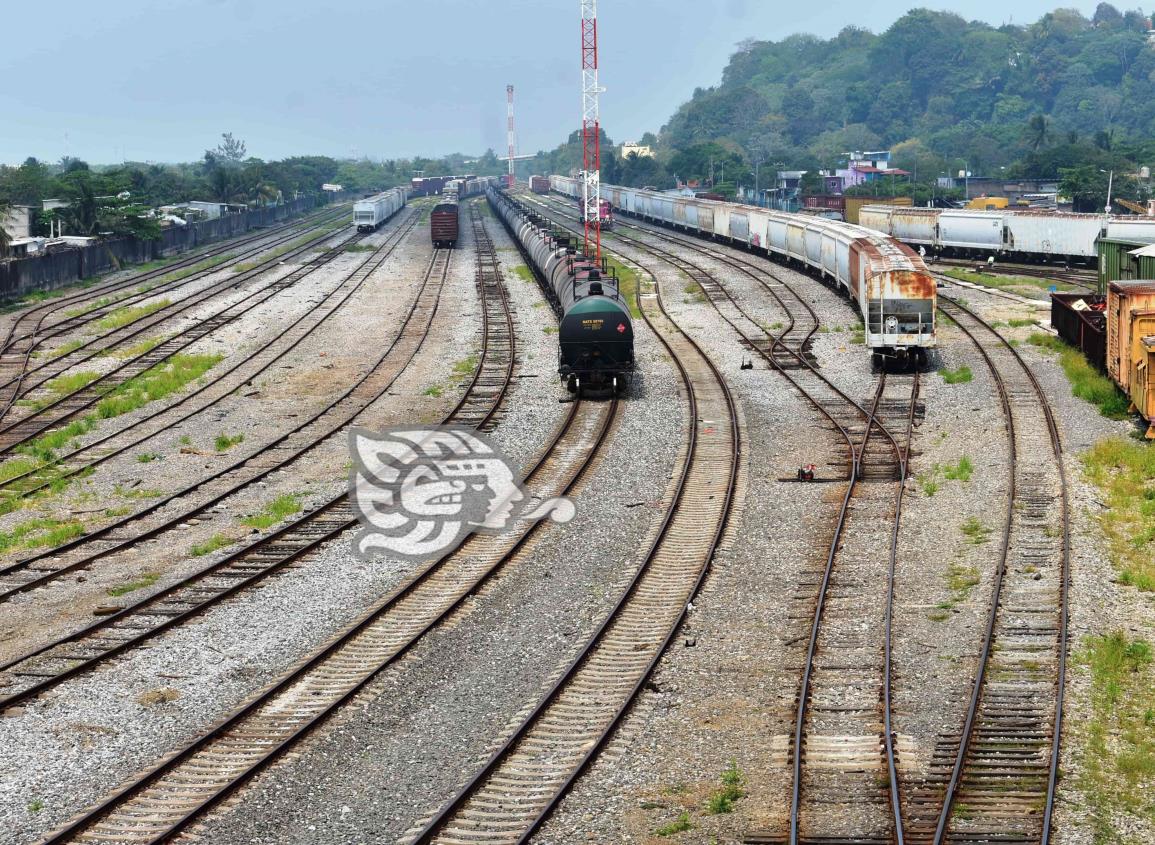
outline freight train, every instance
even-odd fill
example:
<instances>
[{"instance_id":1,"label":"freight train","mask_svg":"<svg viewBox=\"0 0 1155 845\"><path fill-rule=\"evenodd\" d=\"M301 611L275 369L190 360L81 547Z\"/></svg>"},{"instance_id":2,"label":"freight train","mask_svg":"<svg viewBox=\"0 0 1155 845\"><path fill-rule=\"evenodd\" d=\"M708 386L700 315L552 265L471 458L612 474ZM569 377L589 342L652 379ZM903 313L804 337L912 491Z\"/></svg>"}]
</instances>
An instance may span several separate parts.
<instances>
[{"instance_id":1,"label":"freight train","mask_svg":"<svg viewBox=\"0 0 1155 845\"><path fill-rule=\"evenodd\" d=\"M354 205L354 222L359 232L372 232L391 217L405 205L407 192L404 187L397 187L371 197L356 201Z\"/></svg>"},{"instance_id":2,"label":"freight train","mask_svg":"<svg viewBox=\"0 0 1155 845\"><path fill-rule=\"evenodd\" d=\"M455 248L460 232L459 200L484 193L489 187L498 184L498 177L464 177L459 179L453 179L446 182L443 189L443 201L438 203L433 209L430 216L430 224L431 240L435 248Z\"/></svg>"},{"instance_id":3,"label":"freight train","mask_svg":"<svg viewBox=\"0 0 1155 845\"><path fill-rule=\"evenodd\" d=\"M609 199L601 199L599 205L600 215L599 213L600 227L603 230L613 230L613 210ZM578 211L577 222L583 225L585 221L584 210L584 198L578 197Z\"/></svg>"},{"instance_id":4,"label":"freight train","mask_svg":"<svg viewBox=\"0 0 1155 845\"><path fill-rule=\"evenodd\" d=\"M548 177L537 175L531 175L529 184L530 189L533 193L542 194L548 194L550 189Z\"/></svg>"},{"instance_id":5,"label":"freight train","mask_svg":"<svg viewBox=\"0 0 1155 845\"><path fill-rule=\"evenodd\" d=\"M490 203L518 245L542 286L559 319L559 346L558 373L569 391L580 395L587 391L624 391L635 368L633 323L628 305L624 300L612 268L580 253L569 234L503 191L492 188L486 193Z\"/></svg>"},{"instance_id":6,"label":"freight train","mask_svg":"<svg viewBox=\"0 0 1155 845\"><path fill-rule=\"evenodd\" d=\"M727 242L776 259L797 263L837 286L853 299L864 320L865 340L877 366L892 358L921 366L936 343L935 324L937 285L919 255L906 245L870 229L817 217L793 214L727 202L680 196L603 184L602 191L616 211L655 222L702 237ZM580 180L551 175L551 189L573 199L581 195Z\"/></svg>"},{"instance_id":7,"label":"freight train","mask_svg":"<svg viewBox=\"0 0 1155 845\"><path fill-rule=\"evenodd\" d=\"M1093 214L1074 214L1010 209L996 210L914 208L884 205L863 206L859 214L860 225L891 236L903 242L937 254L986 257L991 255L1011 260L1089 263L1097 258L1096 242L1100 237L1155 244L1155 219L1130 217L1107 217Z\"/></svg>"},{"instance_id":8,"label":"freight train","mask_svg":"<svg viewBox=\"0 0 1155 845\"><path fill-rule=\"evenodd\" d=\"M1155 440L1155 281L1131 280L1110 282L1107 295L1081 294L1053 294L1051 321L1061 338L1082 351L1091 363L1107 373L1129 398L1131 405L1150 423L1146 437Z\"/></svg>"}]
</instances>

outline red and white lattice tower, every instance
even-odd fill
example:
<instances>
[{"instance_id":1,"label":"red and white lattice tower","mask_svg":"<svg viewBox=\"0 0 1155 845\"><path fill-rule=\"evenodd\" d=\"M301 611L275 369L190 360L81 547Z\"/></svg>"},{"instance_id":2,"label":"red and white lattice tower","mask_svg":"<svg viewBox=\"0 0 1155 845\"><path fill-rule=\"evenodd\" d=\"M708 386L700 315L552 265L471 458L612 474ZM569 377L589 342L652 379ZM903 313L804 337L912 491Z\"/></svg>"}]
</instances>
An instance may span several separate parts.
<instances>
[{"instance_id":1,"label":"red and white lattice tower","mask_svg":"<svg viewBox=\"0 0 1155 845\"><path fill-rule=\"evenodd\" d=\"M515 169L515 136L513 102L514 85L507 85L507 132L508 154L508 171L506 179L506 186L512 189L516 182Z\"/></svg>"},{"instance_id":2,"label":"red and white lattice tower","mask_svg":"<svg viewBox=\"0 0 1155 845\"><path fill-rule=\"evenodd\" d=\"M600 141L599 108L598 63L596 9L597 0L580 0L582 17L581 27L582 79L582 123L584 238L585 254L600 259L600 230L601 226L600 209Z\"/></svg>"}]
</instances>

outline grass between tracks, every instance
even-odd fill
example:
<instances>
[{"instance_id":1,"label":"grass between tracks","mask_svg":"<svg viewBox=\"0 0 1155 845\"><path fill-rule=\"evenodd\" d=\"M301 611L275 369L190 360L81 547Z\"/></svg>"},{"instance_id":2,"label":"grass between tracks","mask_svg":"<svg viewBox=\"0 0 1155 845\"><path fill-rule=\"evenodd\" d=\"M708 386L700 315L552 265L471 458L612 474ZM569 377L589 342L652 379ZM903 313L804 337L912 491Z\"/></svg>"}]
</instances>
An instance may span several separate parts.
<instances>
[{"instance_id":1,"label":"grass between tracks","mask_svg":"<svg viewBox=\"0 0 1155 845\"><path fill-rule=\"evenodd\" d=\"M641 313L637 305L638 275L637 271L625 265L611 257L607 257L609 266L615 268L619 282L619 291L623 300L627 304L633 319L641 319Z\"/></svg>"},{"instance_id":2,"label":"grass between tracks","mask_svg":"<svg viewBox=\"0 0 1155 845\"><path fill-rule=\"evenodd\" d=\"M1060 365L1071 384L1073 395L1098 407L1101 415L1111 419L1124 419L1128 417L1129 399L1109 378L1093 367L1081 352L1058 338L1042 332L1031 333L1028 341L1033 345L1058 354Z\"/></svg>"},{"instance_id":3,"label":"grass between tracks","mask_svg":"<svg viewBox=\"0 0 1155 845\"><path fill-rule=\"evenodd\" d=\"M1117 631L1106 635L1087 637L1076 659L1077 666L1090 677L1090 714L1077 723L1079 772L1077 783L1087 805L1095 844L1139 842L1125 832L1135 826L1126 816L1138 817L1150 822L1155 821L1155 806L1150 797L1155 781L1155 676L1152 647L1147 641Z\"/></svg>"},{"instance_id":4,"label":"grass between tracks","mask_svg":"<svg viewBox=\"0 0 1155 845\"><path fill-rule=\"evenodd\" d=\"M261 530L266 529L301 511L301 494L284 494L271 501L258 513L241 519L240 523L245 526Z\"/></svg>"},{"instance_id":5,"label":"grass between tracks","mask_svg":"<svg viewBox=\"0 0 1155 845\"><path fill-rule=\"evenodd\" d=\"M102 329L118 329L154 313L172 304L170 299L163 298L147 304L138 306L128 306L114 310L96 322L95 327Z\"/></svg>"},{"instance_id":6,"label":"grass between tracks","mask_svg":"<svg viewBox=\"0 0 1155 845\"><path fill-rule=\"evenodd\" d=\"M1086 477L1098 487L1105 499L1106 508L1098 516L1109 544L1112 561L1119 573L1120 582L1147 592L1155 592L1155 445L1113 437L1098 442L1081 457Z\"/></svg>"},{"instance_id":7,"label":"grass between tracks","mask_svg":"<svg viewBox=\"0 0 1155 845\"><path fill-rule=\"evenodd\" d=\"M16 450L19 454L0 465L0 484L31 472L36 472L40 483L47 485L39 496L62 493L73 479L85 476L84 472L66 477L55 464L58 450L68 446L75 449L75 439L91 431L101 419L110 419L138 409L151 402L162 399L180 390L201 376L222 359L222 355L175 355L167 361L157 365L113 389L98 402L94 411L21 446ZM0 490L0 515L21 508L27 500L16 490ZM96 373L77 373L60 379L70 380L53 386L54 381L48 383L49 388L69 392L65 387L78 389L90 383Z\"/></svg>"},{"instance_id":8,"label":"grass between tracks","mask_svg":"<svg viewBox=\"0 0 1155 845\"><path fill-rule=\"evenodd\" d=\"M1027 292L1048 291L1052 286L1059 291L1066 291L1077 290L1076 286L1066 283L1040 277L994 274L973 271L962 268L953 268L943 271L943 274L958 280L980 285L985 287L1022 293Z\"/></svg>"}]
</instances>

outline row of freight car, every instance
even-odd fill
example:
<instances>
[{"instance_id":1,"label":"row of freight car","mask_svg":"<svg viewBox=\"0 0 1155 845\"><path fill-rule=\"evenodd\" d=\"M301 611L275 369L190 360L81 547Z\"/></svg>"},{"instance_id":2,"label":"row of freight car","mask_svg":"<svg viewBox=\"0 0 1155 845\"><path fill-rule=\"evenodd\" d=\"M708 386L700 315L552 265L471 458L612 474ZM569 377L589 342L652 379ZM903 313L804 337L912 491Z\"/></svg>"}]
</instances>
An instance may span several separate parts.
<instances>
[{"instance_id":1,"label":"row of freight car","mask_svg":"<svg viewBox=\"0 0 1155 845\"><path fill-rule=\"evenodd\" d=\"M1131 217L1108 217L1090 214L1068 214L1038 211L913 208L888 205L864 206L859 212L859 224L891 236L905 243L940 253L959 255L1001 256L1021 260L1068 262L1087 262L1097 257L1096 241L1106 238L1155 244L1155 218Z\"/></svg>"},{"instance_id":2,"label":"row of freight car","mask_svg":"<svg viewBox=\"0 0 1155 845\"><path fill-rule=\"evenodd\" d=\"M1147 438L1155 439L1155 281L1134 280L1111 282L1106 295L1052 294L1052 325L1063 339L1083 352L1091 363L1107 373L1129 398L1133 406L1149 423Z\"/></svg>"},{"instance_id":3,"label":"row of freight car","mask_svg":"<svg viewBox=\"0 0 1155 845\"><path fill-rule=\"evenodd\" d=\"M477 178L474 174L467 175L424 177L415 177L411 179L410 188L410 196L415 197L440 195L448 183L452 181L458 181L467 182Z\"/></svg>"},{"instance_id":4,"label":"row of freight car","mask_svg":"<svg viewBox=\"0 0 1155 845\"><path fill-rule=\"evenodd\" d=\"M383 223L405 206L407 199L407 189L403 187L398 187L364 199L354 202L354 223L359 232L369 232L374 231Z\"/></svg>"},{"instance_id":5,"label":"row of freight car","mask_svg":"<svg viewBox=\"0 0 1155 845\"><path fill-rule=\"evenodd\" d=\"M431 240L435 248L454 248L459 238L460 228L459 200L485 193L489 188L498 184L498 177L472 177L466 180L451 180L443 187L443 201L438 203L432 210L430 218L430 228Z\"/></svg>"},{"instance_id":6,"label":"row of freight car","mask_svg":"<svg viewBox=\"0 0 1155 845\"><path fill-rule=\"evenodd\" d=\"M865 228L820 217L793 214L726 202L667 194L603 184L601 191L616 211L661 223L702 237L726 241L755 252L803 265L824 278L829 278L855 302L863 318L867 345L880 364L885 356L924 362L927 349L935 346L936 283L918 254L895 239ZM551 189L575 200L581 193L581 181L569 177L551 176Z\"/></svg>"}]
</instances>

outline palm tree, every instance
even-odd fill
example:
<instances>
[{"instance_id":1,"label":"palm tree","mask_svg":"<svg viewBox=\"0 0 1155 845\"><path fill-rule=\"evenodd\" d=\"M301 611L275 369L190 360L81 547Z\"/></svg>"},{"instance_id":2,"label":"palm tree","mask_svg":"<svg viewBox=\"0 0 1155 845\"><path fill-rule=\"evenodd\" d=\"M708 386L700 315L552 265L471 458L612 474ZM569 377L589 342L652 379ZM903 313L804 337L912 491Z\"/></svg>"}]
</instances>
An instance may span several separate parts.
<instances>
[{"instance_id":1,"label":"palm tree","mask_svg":"<svg viewBox=\"0 0 1155 845\"><path fill-rule=\"evenodd\" d=\"M1028 126L1032 148L1035 152L1044 145L1049 135L1049 122L1045 115L1038 114L1029 119Z\"/></svg>"}]
</instances>

